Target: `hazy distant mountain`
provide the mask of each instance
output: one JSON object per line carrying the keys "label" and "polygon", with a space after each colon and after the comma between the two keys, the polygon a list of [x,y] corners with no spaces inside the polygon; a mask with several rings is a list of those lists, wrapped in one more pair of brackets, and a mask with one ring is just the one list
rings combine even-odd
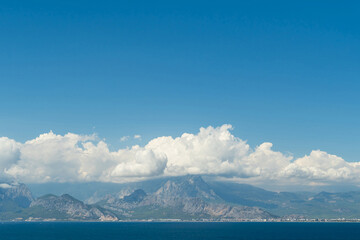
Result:
{"label": "hazy distant mountain", "polygon": [[0,186],[0,215],[5,215],[8,213],[6,212],[20,211],[21,209],[29,207],[29,206],[33,200],[32,194],[31,193],[29,189],[24,184],[10,183],[1,183]]}
{"label": "hazy distant mountain", "polygon": [[341,193],[332,193],[324,192],[318,193],[298,192],[294,193],[286,192],[273,192],[269,191],[249,185],[225,182],[210,182],[209,184],[215,192],[217,194],[225,201],[231,203],[249,206],[257,206],[274,214],[279,216],[294,215],[303,216],[309,218],[360,218],[360,192],[356,191]]}
{"label": "hazy distant mountain", "polygon": [[[125,184],[112,184],[98,183],[90,184],[60,185],[66,187],[56,191],[63,191],[67,188],[76,194],[82,197],[95,204],[87,204],[68,194],[56,195],[50,194],[34,199],[26,185],[14,183],[0,183],[0,220],[24,220],[34,218],[40,220],[48,219],[55,220],[103,220],[162,219],[192,219],[199,220],[203,219],[218,220],[264,219],[288,216],[312,218],[360,218],[360,191],[337,193],[322,192],[318,193],[298,192],[273,192],[249,185],[228,182],[210,181],[204,181],[201,176],[183,176],[181,177],[172,177]],[[77,193],[75,186],[88,186],[87,191],[79,188]],[[51,186],[47,184],[42,191]],[[49,189],[50,193],[54,191]]]}
{"label": "hazy distant mountain", "polygon": [[32,192],[34,196],[39,197],[48,194],[60,195],[64,194],[68,194],[82,201],[87,202],[94,203],[98,201],[107,195],[117,195],[120,197],[127,195],[137,189],[142,189],[147,192],[153,192],[155,191],[166,182],[170,178],[160,178],[137,182],[123,183],[104,183],[98,182],[76,183],[50,183],[32,184],[28,184],[29,188]]}

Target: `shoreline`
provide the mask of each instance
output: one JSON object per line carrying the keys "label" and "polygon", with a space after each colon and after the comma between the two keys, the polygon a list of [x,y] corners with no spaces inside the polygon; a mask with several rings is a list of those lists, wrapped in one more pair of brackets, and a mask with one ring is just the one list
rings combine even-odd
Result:
{"label": "shoreline", "polygon": [[354,219],[338,220],[332,219],[310,220],[295,220],[291,221],[285,220],[245,220],[233,221],[235,220],[228,221],[224,221],[220,220],[218,221],[186,220],[174,220],[170,219],[166,220],[165,219],[157,220],[126,220],[112,221],[80,220],[60,220],[62,219],[54,220],[50,220],[46,219],[42,220],[38,219],[32,220],[10,220],[0,221],[0,224],[7,223],[360,223],[360,219]]}

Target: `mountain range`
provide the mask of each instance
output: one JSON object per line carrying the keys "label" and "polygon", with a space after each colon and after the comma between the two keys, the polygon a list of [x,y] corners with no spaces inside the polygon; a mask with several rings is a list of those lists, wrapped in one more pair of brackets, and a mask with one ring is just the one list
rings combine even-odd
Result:
{"label": "mountain range", "polygon": [[345,218],[349,219],[360,218],[360,192],[356,191],[337,193],[322,192],[318,193],[302,192],[273,192],[249,185],[230,182],[212,181],[206,181],[200,176],[189,175],[187,176],[166,178],[125,184],[112,184],[110,188],[104,188],[87,195],[85,199],[78,199],[66,193],[55,195],[50,189],[48,194],[35,198],[30,190],[25,184],[11,183],[0,183],[0,221],[24,221],[28,220],[49,221],[103,221],[132,220],[168,220],[227,221],[292,219],[329,218]]}

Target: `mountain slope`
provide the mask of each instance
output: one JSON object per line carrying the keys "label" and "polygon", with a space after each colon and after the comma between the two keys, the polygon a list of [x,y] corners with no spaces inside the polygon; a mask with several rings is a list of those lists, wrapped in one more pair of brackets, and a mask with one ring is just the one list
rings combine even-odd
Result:
{"label": "mountain slope", "polygon": [[[32,202],[30,206],[30,210],[34,209],[38,209],[39,211],[46,212],[48,216],[53,215],[54,218],[68,220],[66,219],[89,220],[117,220],[116,215],[107,210],[94,206],[85,204],[81,201],[67,194],[59,196],[53,195],[47,195],[39,198]],[[35,217],[41,217],[41,213],[40,216]]]}
{"label": "mountain slope", "polygon": [[263,189],[244,184],[231,183],[225,182],[210,182],[209,185],[214,191],[218,195],[227,202],[243,205],[260,207],[267,211],[279,216],[285,216],[289,215],[302,216],[308,218],[360,218],[360,192],[356,191],[340,193],[330,193],[326,192],[314,193],[301,192],[297,193],[283,192],[275,192],[267,191]]}
{"label": "mountain slope", "polygon": [[[151,218],[155,219],[160,218],[195,219],[237,220],[242,219],[263,219],[274,218],[274,216],[256,207],[236,206],[232,206],[225,203],[210,187],[200,176],[186,176],[171,179],[164,183],[156,192],[145,195],[143,190],[137,190],[132,194],[122,199],[109,196],[98,204],[107,209],[115,212],[125,218]],[[138,195],[141,193],[141,198],[135,198],[138,200],[129,202],[127,199],[133,199],[134,195]]]}

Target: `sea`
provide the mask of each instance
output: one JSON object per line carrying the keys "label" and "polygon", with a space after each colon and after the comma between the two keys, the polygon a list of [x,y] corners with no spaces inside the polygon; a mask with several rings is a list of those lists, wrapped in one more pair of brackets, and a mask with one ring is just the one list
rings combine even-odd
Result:
{"label": "sea", "polygon": [[3,240],[67,240],[110,240],[114,239],[125,240],[158,240],[162,239],[191,240],[233,239],[250,240],[269,240],[282,239],[286,240],[297,239],[322,239],[326,240],[333,239],[360,239],[360,223],[256,223],[252,222],[232,223],[202,223],[198,222],[156,223],[133,222],[109,223],[79,222],[80,223],[68,222],[26,222],[24,223],[0,223],[0,239]]}

